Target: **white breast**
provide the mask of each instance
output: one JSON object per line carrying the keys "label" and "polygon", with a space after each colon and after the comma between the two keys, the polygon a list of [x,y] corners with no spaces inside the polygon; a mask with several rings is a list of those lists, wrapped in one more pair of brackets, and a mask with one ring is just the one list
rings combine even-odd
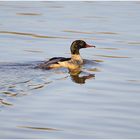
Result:
{"label": "white breast", "polygon": [[63,68],[64,67],[71,69],[79,69],[77,68],[81,67],[82,63],[83,65],[83,60],[80,55],[72,55],[71,60],[62,62],[59,62],[59,66],[60,64]]}

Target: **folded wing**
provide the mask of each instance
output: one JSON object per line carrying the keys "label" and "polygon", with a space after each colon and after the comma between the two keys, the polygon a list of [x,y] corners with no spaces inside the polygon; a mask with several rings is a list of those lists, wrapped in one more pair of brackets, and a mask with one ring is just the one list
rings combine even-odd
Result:
{"label": "folded wing", "polygon": [[57,57],[54,57],[45,62],[37,66],[37,68],[46,69],[50,69],[52,65],[56,64],[57,65],[58,64],[59,66],[59,62],[68,61],[72,58]]}

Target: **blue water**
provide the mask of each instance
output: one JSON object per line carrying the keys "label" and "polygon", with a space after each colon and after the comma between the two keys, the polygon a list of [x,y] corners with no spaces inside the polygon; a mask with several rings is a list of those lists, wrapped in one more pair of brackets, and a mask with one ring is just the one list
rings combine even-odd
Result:
{"label": "blue water", "polygon": [[[0,3],[0,138],[60,138],[115,138],[140,138],[140,108],[140,77],[139,73],[140,69],[140,8],[140,2],[61,2],[49,1],[39,2],[1,2]],[[86,61],[82,68],[82,72],[74,77],[67,69],[49,70],[33,69],[37,64],[54,56],[59,56],[70,57],[70,52],[69,48],[72,42],[77,39],[81,39],[90,44],[96,45],[96,48],[83,49],[80,51],[81,55]]]}

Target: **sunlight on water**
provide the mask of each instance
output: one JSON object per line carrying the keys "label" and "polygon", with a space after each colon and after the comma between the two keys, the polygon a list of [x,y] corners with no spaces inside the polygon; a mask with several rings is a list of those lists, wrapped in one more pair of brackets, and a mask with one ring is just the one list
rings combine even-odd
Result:
{"label": "sunlight on water", "polygon": [[[140,108],[140,77],[139,73],[140,67],[140,16],[140,6],[139,2],[97,2],[93,1],[77,2],[57,2],[53,1],[27,2],[8,2],[0,1],[0,15],[1,19],[0,24],[0,121],[0,138],[39,138],[60,138],[58,139],[67,138],[90,138],[94,139],[99,138],[119,138],[123,139],[136,138],[140,138]],[[70,71],[64,68],[49,70],[38,69],[37,66],[50,58],[59,56],[70,57],[70,46],[73,40],[81,39],[97,47],[80,50],[81,55],[84,60],[84,64],[79,71]]]}

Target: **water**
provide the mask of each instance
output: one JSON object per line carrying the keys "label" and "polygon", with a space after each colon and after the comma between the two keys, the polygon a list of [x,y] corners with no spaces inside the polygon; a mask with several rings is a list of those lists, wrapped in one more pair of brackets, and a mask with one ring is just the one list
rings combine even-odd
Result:
{"label": "water", "polygon": [[[90,138],[140,138],[140,75],[139,76],[140,68],[140,6],[140,2],[49,2],[0,2],[0,138]],[[74,76],[65,69],[53,70],[47,71],[34,68],[37,64],[54,56],[70,57],[69,47],[72,41],[77,39],[82,39],[91,44],[96,45],[96,48],[82,49],[81,54],[86,61],[80,74]]]}

